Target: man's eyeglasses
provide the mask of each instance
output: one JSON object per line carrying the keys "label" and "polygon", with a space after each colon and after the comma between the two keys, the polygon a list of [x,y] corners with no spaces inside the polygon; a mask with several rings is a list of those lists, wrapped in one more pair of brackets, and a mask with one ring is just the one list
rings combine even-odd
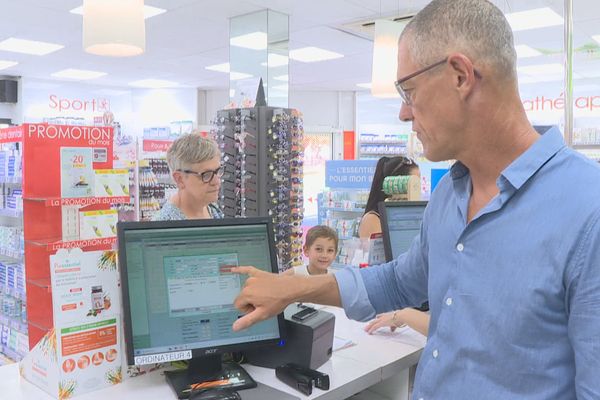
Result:
{"label": "man's eyeglasses", "polygon": [[220,166],[220,167],[214,170],[210,170],[202,172],[198,172],[190,170],[178,170],[179,172],[183,172],[183,173],[195,175],[205,183],[207,183],[211,182],[211,181],[215,175],[219,178],[223,176],[224,172],[224,170],[223,166]]}
{"label": "man's eyeglasses", "polygon": [[404,103],[408,106],[412,106],[412,101],[410,92],[403,88],[401,84],[415,77],[436,67],[442,65],[446,63],[448,59],[444,57],[444,59],[428,66],[406,76],[398,80],[394,83],[397,90]]}

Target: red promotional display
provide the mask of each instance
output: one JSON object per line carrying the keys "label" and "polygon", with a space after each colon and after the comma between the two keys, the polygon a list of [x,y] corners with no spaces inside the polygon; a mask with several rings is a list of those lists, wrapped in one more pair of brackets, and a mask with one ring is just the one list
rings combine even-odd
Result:
{"label": "red promotional display", "polygon": [[54,125],[44,124],[29,124],[0,130],[0,143],[21,142],[24,256],[28,331],[30,352],[23,360],[21,371],[24,377],[60,399],[119,382],[121,378],[121,368],[114,358],[105,360],[104,352],[113,354],[119,346],[119,321],[120,303],[115,251],[117,212],[111,205],[130,202],[127,170],[113,170],[113,127]]}

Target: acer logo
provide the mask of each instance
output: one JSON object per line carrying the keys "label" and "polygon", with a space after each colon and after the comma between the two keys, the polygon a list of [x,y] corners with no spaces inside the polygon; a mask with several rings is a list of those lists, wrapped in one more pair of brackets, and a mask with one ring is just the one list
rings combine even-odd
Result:
{"label": "acer logo", "polygon": [[215,354],[217,351],[217,349],[209,349],[205,351],[205,354]]}

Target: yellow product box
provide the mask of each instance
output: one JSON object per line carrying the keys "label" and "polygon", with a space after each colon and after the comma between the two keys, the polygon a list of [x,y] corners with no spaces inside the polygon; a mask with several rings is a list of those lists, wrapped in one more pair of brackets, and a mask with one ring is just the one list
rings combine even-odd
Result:
{"label": "yellow product box", "polygon": [[80,212],[79,221],[80,225],[79,226],[80,239],[85,240],[112,237],[116,236],[117,231],[116,227],[118,220],[118,214],[117,210],[99,210],[97,211],[84,211]]}
{"label": "yellow product box", "polygon": [[126,169],[101,169],[97,170],[94,170],[95,176],[95,196],[98,197],[129,196],[129,171]]}

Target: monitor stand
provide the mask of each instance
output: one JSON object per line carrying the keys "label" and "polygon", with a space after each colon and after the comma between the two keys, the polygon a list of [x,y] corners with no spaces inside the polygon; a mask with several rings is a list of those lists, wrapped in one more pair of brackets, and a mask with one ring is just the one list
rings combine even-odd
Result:
{"label": "monitor stand", "polygon": [[165,371],[165,375],[168,382],[175,391],[179,399],[187,399],[193,390],[198,390],[210,388],[230,388],[233,390],[239,390],[253,388],[257,386],[256,382],[250,376],[243,367],[236,363],[223,363],[221,355],[212,355],[190,359],[187,369],[170,371]]}

